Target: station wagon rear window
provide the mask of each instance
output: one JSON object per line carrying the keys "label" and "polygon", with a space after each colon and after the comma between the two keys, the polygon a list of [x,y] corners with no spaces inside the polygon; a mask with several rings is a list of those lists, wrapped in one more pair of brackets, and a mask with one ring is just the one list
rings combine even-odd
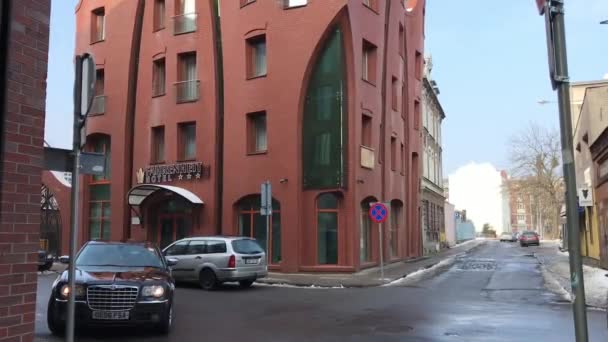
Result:
{"label": "station wagon rear window", "polygon": [[244,239],[242,240],[236,240],[232,241],[232,246],[235,252],[241,254],[257,254],[264,253],[264,251],[256,241],[248,239]]}

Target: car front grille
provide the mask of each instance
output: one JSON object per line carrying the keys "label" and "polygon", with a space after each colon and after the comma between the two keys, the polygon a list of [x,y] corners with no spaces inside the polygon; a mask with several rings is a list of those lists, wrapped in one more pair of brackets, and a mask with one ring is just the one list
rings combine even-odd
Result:
{"label": "car front grille", "polygon": [[115,285],[96,285],[87,287],[87,299],[89,307],[94,310],[119,311],[129,310],[134,307],[138,297],[138,287]]}

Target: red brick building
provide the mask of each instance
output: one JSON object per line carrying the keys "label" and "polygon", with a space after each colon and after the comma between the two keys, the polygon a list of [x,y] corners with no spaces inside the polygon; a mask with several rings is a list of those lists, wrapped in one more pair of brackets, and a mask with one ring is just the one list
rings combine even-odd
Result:
{"label": "red brick building", "polygon": [[110,166],[105,177],[83,177],[82,239],[148,239],[163,245],[187,235],[238,234],[253,236],[266,245],[266,222],[259,209],[260,184],[268,179],[273,185],[273,213],[270,226],[270,246],[271,268],[287,272],[312,271],[353,271],[378,264],[379,230],[366,218],[370,202],[384,201],[393,209],[384,234],[385,260],[396,261],[422,253],[419,219],[420,163],[420,104],[423,58],[424,1],[330,0],[240,0],[228,1],[188,0],[81,0],[77,7],[77,53],[93,53],[98,67],[98,94],[88,126],[88,149],[105,153]]}
{"label": "red brick building", "polygon": [[50,0],[2,0],[0,4],[0,150],[0,161],[1,165],[0,188],[0,341],[33,341],[36,303],[37,269],[37,252],[39,244],[41,169],[43,165],[43,145],[49,33]]}

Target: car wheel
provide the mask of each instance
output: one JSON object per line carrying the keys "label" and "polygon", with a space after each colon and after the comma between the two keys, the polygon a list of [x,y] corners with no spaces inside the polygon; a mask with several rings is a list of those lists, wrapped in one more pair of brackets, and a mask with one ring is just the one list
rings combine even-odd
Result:
{"label": "car wheel", "polygon": [[217,279],[214,272],[212,270],[208,269],[203,269],[205,270],[202,270],[199,276],[199,282],[202,289],[209,291],[214,289],[217,285]]}
{"label": "car wheel", "polygon": [[65,332],[65,325],[57,320],[56,315],[55,300],[51,294],[48,305],[47,312],[47,325],[52,334],[56,336],[63,336]]}
{"label": "car wheel", "polygon": [[164,317],[159,326],[159,329],[160,333],[165,335],[169,333],[172,327],[173,323],[174,315],[173,310],[173,306],[172,303],[165,317]]}
{"label": "car wheel", "polygon": [[251,287],[254,282],[253,280],[242,280],[244,281],[239,281],[239,284],[241,288],[247,288]]}

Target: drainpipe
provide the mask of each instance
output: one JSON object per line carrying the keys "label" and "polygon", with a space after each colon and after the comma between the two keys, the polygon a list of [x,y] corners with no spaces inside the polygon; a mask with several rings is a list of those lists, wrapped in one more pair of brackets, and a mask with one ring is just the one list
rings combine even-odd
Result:
{"label": "drainpipe", "polygon": [[216,98],[216,141],[215,156],[216,164],[215,171],[216,177],[215,192],[216,214],[216,234],[222,234],[223,197],[223,162],[224,128],[224,93],[223,70],[223,57],[220,14],[220,0],[214,0],[212,5],[214,12],[214,21],[213,25],[215,41],[215,58],[216,62],[215,75],[218,95]]}
{"label": "drainpipe", "polygon": [[[391,7],[392,1],[387,1],[386,4],[385,14],[384,33],[383,58],[381,84],[381,97],[382,101],[381,120],[382,129],[381,152],[383,154],[382,159],[383,161],[381,171],[382,172],[381,179],[382,184],[381,187],[381,195],[380,202],[386,202],[386,165],[391,162],[386,157],[386,150],[387,126],[386,111],[387,75],[388,49],[388,39]],[[382,237],[381,246],[384,246],[384,242],[386,234],[381,234]],[[385,250],[381,247],[381,251]]]}
{"label": "drainpipe", "polygon": [[[137,8],[135,17],[132,41],[132,47],[129,64],[129,75],[127,95],[125,133],[127,136],[126,143],[124,147],[125,155],[125,159],[127,166],[125,169],[125,180],[124,193],[127,194],[133,183],[133,179],[134,129],[134,124],[136,112],[139,63],[145,4],[145,0],[138,0]],[[131,209],[127,202],[127,209],[124,215],[125,227],[129,227],[123,233],[123,239],[128,240],[131,236]]]}

